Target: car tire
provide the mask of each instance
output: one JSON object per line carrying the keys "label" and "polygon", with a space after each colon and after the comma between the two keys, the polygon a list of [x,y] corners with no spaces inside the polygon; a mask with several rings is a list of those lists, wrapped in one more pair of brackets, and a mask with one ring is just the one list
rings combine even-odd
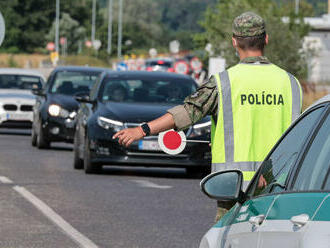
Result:
{"label": "car tire", "polygon": [[41,149],[45,149],[50,147],[50,142],[45,135],[44,131],[42,127],[42,126],[41,122],[38,127],[38,132],[37,136],[36,143],[37,148]]}
{"label": "car tire", "polygon": [[73,149],[74,155],[73,168],[76,169],[83,169],[84,167],[84,160],[79,157],[79,148],[78,139],[77,135],[78,131],[76,131],[74,137],[74,147]]}
{"label": "car tire", "polygon": [[90,141],[89,141],[88,137],[85,138],[84,153],[84,157],[83,162],[84,166],[84,170],[86,174],[96,174],[100,172],[101,170],[101,166],[96,164],[91,161],[91,160]]}
{"label": "car tire", "polygon": [[32,124],[31,137],[31,145],[35,147],[37,144],[37,133],[36,135],[34,124]]}

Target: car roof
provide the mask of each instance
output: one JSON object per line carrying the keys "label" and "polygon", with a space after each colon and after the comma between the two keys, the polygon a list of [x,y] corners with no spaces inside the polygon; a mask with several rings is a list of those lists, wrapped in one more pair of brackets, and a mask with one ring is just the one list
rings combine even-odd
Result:
{"label": "car roof", "polygon": [[318,100],[308,107],[305,111],[306,111],[312,108],[317,105],[328,102],[330,102],[330,94],[327,95]]}
{"label": "car roof", "polygon": [[55,72],[60,71],[67,71],[65,70],[74,71],[84,71],[97,72],[112,71],[108,68],[97,67],[81,66],[59,66],[54,69]]}
{"label": "car roof", "polygon": [[160,77],[165,77],[173,79],[189,79],[193,80],[190,76],[186,75],[168,72],[154,71],[107,71],[106,76],[116,77],[125,76],[134,76],[147,77],[151,76]]}
{"label": "car roof", "polygon": [[37,76],[43,78],[45,81],[45,77],[39,72],[35,70],[28,69],[14,68],[0,68],[0,74],[11,75],[15,74],[16,75],[22,75],[33,76]]}

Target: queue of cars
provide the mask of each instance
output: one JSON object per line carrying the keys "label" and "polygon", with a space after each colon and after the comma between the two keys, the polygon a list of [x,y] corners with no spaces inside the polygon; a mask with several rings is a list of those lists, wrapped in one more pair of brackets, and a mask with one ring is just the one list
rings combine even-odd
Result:
{"label": "queue of cars", "polygon": [[[137,126],[161,116],[170,108],[182,103],[185,97],[193,93],[198,88],[196,83],[190,76],[158,71],[151,72],[145,71],[127,71],[117,72],[101,68],[83,67],[58,67],[52,72],[43,88],[37,88],[32,91],[37,97],[33,113],[33,119],[31,143],[39,148],[49,148],[52,142],[67,142],[74,143],[74,155],[73,168],[78,169],[84,169],[85,173],[98,173],[103,165],[120,165],[178,167],[186,168],[189,173],[201,172],[206,173],[210,171],[211,158],[209,145],[205,143],[189,143],[180,155],[172,156],[161,151],[156,136],[145,137],[142,141],[135,142],[128,148],[121,147],[117,141],[112,139],[114,133],[124,128]],[[187,137],[192,140],[210,141],[210,118],[206,117],[194,126],[185,131]]]}

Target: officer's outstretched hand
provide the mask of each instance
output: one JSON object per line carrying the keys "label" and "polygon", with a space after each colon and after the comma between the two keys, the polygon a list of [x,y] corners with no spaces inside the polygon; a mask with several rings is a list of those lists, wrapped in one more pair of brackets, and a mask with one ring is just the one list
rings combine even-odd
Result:
{"label": "officer's outstretched hand", "polygon": [[116,133],[113,137],[113,139],[119,138],[118,139],[119,144],[120,144],[127,147],[133,142],[137,140],[142,139],[145,135],[141,128],[142,127],[134,127],[136,128],[132,128],[124,129]]}

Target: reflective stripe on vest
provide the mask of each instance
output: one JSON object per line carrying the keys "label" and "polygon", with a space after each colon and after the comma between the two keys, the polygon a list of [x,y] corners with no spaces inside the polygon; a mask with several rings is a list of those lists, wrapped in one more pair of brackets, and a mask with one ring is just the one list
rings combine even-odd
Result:
{"label": "reflective stripe on vest", "polygon": [[[301,107],[301,89],[299,84],[295,78],[290,74],[285,72],[274,65],[268,65],[269,76],[274,75],[274,82],[271,78],[264,83],[273,85],[258,84],[262,79],[254,79],[255,74],[251,70],[251,82],[258,81],[253,90],[246,86],[242,87],[232,85],[229,77],[233,76],[238,83],[246,81],[246,74],[250,73],[243,67],[237,67],[232,71],[224,71],[220,74],[215,75],[218,92],[218,119],[216,122],[212,117],[212,131],[211,136],[212,148],[212,172],[230,169],[240,169],[243,173],[244,177],[244,181],[250,181],[261,162],[278,139],[290,124],[294,120],[299,116]],[[270,134],[270,130],[260,124],[264,118],[275,125],[269,124],[274,135]],[[243,117],[235,115],[235,111],[242,111],[237,113],[242,114]],[[243,77],[240,81],[240,69],[243,73]],[[242,89],[249,92],[242,95]],[[262,89],[269,90],[273,89],[273,91],[266,92]],[[253,123],[256,118],[257,124]],[[258,96],[258,89],[261,93]],[[276,84],[279,79],[280,83]],[[279,86],[279,90],[275,87]]]}

